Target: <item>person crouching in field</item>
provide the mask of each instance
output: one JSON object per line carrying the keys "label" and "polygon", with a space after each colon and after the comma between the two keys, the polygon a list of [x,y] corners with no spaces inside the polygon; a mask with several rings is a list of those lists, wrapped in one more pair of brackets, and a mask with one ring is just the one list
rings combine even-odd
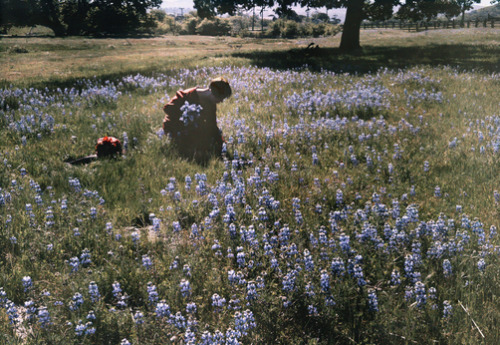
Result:
{"label": "person crouching in field", "polygon": [[212,79],[207,88],[194,87],[189,89],[177,91],[176,95],[165,105],[163,109],[166,114],[163,123],[163,129],[165,133],[170,135],[172,141],[181,155],[187,158],[191,158],[199,162],[205,162],[212,156],[221,156],[224,141],[221,130],[217,127],[216,105],[232,95],[232,91],[228,81],[222,77]]}

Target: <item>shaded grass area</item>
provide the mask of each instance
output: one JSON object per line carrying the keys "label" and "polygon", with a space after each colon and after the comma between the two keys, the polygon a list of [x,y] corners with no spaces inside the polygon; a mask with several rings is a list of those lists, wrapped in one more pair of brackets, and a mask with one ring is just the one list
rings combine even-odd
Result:
{"label": "shaded grass area", "polygon": [[[488,73],[497,72],[500,68],[500,49],[497,43],[497,30],[452,30],[421,33],[409,33],[391,30],[361,31],[362,49],[348,55],[338,49],[338,37],[290,40],[274,39],[243,39],[231,37],[172,36],[147,39],[95,39],[74,37],[64,38],[13,38],[0,41],[0,88],[10,86],[44,88],[58,88],[73,87],[79,79],[96,77],[105,80],[115,80],[125,75],[140,74],[148,76],[179,68],[195,68],[200,65],[209,66],[228,64],[239,66],[250,64],[260,67],[284,70],[306,66],[313,71],[323,70],[364,74],[384,68],[393,69],[409,68],[413,66],[441,66],[446,65],[469,71],[473,70]],[[19,47],[27,53],[15,53],[12,47]],[[236,42],[241,48],[232,48]]]}
{"label": "shaded grass area", "polygon": [[235,40],[231,38],[223,39],[185,36],[148,39],[95,39],[70,37],[66,38],[11,38],[0,41],[0,87],[8,87],[12,85],[20,87],[52,88],[57,87],[72,87],[80,79],[97,77],[101,79],[112,79],[126,75],[136,74],[151,75],[156,72],[164,72],[170,69],[187,68],[193,68],[200,64],[210,65],[215,56],[224,53],[228,48],[227,43]]}
{"label": "shaded grass area", "polygon": [[342,52],[337,48],[296,48],[288,50],[272,51],[258,51],[234,53],[233,57],[248,59],[253,64],[259,67],[267,67],[275,69],[285,69],[298,68],[306,65],[314,71],[326,70],[338,72],[361,73],[370,73],[382,68],[399,69],[422,65],[433,66],[442,66],[446,65],[455,66],[465,70],[475,70],[488,73],[500,71],[500,47],[488,45],[450,44],[434,44],[408,47],[394,46],[385,46],[381,47],[369,46],[364,47],[356,53],[346,54]]}

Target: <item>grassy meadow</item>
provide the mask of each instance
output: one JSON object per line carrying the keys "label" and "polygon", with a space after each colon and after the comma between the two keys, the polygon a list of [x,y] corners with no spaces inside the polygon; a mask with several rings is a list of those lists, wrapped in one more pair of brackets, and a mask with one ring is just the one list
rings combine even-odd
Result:
{"label": "grassy meadow", "polygon": [[[175,36],[141,39],[110,39],[27,37],[0,38],[0,332],[0,344],[500,344],[500,241],[499,237],[500,165],[500,30],[479,28],[412,33],[395,30],[362,30],[361,35],[362,52],[345,56],[338,51],[339,37],[284,40]],[[163,105],[181,88],[206,85],[211,78],[222,75],[229,79],[234,95],[218,106],[218,120],[227,142],[228,157],[200,164],[178,156],[161,130]],[[123,157],[74,167],[64,161],[92,153],[98,138],[107,135],[118,137],[127,149]],[[320,49],[305,49],[313,41]]]}

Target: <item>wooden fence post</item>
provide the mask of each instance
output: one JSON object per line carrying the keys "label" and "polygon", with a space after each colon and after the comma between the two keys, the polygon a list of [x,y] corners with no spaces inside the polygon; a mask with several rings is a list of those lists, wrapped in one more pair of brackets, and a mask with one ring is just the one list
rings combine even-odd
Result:
{"label": "wooden fence post", "polygon": [[491,28],[494,28],[495,19],[491,19]]}
{"label": "wooden fence post", "polygon": [[454,30],[456,26],[456,24],[454,18],[452,21],[452,26]]}
{"label": "wooden fence post", "polygon": [[483,25],[485,27],[487,27],[487,19],[485,19]]}
{"label": "wooden fence post", "polygon": [[467,28],[470,28],[470,20],[468,20],[467,23]]}

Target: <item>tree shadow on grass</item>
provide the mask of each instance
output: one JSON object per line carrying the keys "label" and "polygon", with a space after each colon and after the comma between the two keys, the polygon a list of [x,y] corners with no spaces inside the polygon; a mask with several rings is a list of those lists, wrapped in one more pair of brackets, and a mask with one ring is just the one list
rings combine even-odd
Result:
{"label": "tree shadow on grass", "polygon": [[482,45],[435,44],[422,47],[403,47],[395,46],[373,47],[367,46],[354,53],[347,54],[343,53],[337,48],[297,48],[281,51],[264,51],[242,52],[232,53],[234,57],[249,59],[252,64],[258,67],[266,67],[275,69],[286,70],[305,66],[314,71],[326,70],[340,72],[358,73],[362,74],[376,71],[382,68],[401,69],[416,66],[450,66],[469,71],[473,70],[487,73],[500,72],[500,46]]}
{"label": "tree shadow on grass", "polygon": [[[362,74],[376,71],[382,68],[397,69],[402,69],[415,66],[448,66],[457,67],[461,70],[489,73],[500,73],[500,46],[479,44],[475,45],[465,44],[431,44],[424,46],[413,46],[409,47],[393,46],[365,46],[357,52],[348,54],[342,52],[337,48],[297,48],[286,50],[265,50],[242,52],[235,52],[229,55],[233,57],[248,59],[254,66],[283,70],[306,67],[313,71],[329,70],[339,73],[345,72]],[[43,80],[30,82],[29,87],[45,89],[80,87],[77,83],[80,78],[63,78],[56,76]],[[156,66],[151,66],[137,70],[131,69],[123,71],[100,74],[98,80],[120,80],[124,75],[141,73],[148,76],[160,72],[168,74],[175,71],[163,71]],[[8,88],[13,83],[0,79],[0,88]]]}

